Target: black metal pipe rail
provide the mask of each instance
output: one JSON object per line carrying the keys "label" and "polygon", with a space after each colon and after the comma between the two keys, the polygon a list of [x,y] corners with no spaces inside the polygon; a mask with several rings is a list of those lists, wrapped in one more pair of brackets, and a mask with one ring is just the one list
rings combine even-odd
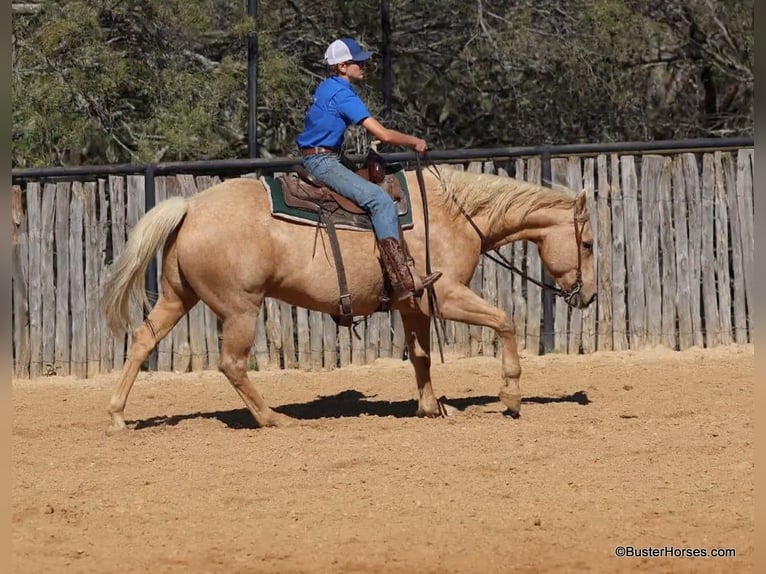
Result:
{"label": "black metal pipe rail", "polygon": [[[538,156],[545,153],[552,157],[568,155],[597,155],[603,153],[678,153],[684,151],[724,150],[754,146],[754,137],[747,136],[732,138],[715,138],[642,142],[621,142],[590,144],[575,144],[469,149],[458,150],[430,151],[429,155],[432,160],[445,162],[470,160]],[[111,175],[145,174],[151,165],[155,175],[186,174],[229,174],[263,170],[272,171],[288,168],[299,162],[298,158],[255,158],[247,159],[207,160],[150,164],[118,164],[106,165],[36,168],[13,168],[12,181],[16,183],[32,179],[67,179],[86,178],[91,179]],[[414,161],[416,155],[412,152],[381,153],[387,161]],[[351,161],[362,161],[362,155],[349,155]]]}

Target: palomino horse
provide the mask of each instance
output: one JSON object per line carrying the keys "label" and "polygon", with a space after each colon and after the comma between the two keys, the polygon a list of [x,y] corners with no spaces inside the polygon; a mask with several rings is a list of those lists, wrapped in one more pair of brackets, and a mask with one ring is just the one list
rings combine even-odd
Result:
{"label": "palomino horse", "polygon": [[[189,198],[174,197],[156,205],[133,228],[124,251],[116,258],[104,295],[104,313],[114,333],[129,330],[129,301],[146,301],[144,274],[160,246],[164,251],[159,298],[143,323],[135,329],[121,376],[110,401],[111,433],[125,428],[124,411],[127,399],[140,367],[157,344],[200,299],[222,320],[222,339],[219,366],[260,426],[289,425],[293,419],[270,408],[247,375],[247,358],[255,337],[256,320],[264,297],[274,297],[286,303],[338,316],[339,287],[335,267],[323,230],[317,240],[317,228],[272,218],[265,185],[257,179],[230,179]],[[482,253],[520,239],[535,242],[545,267],[561,289],[571,289],[568,304],[584,309],[596,296],[591,232],[584,192],[548,188],[506,177],[444,169],[437,175],[426,171],[424,180],[429,206],[431,268],[444,274],[434,285],[440,315],[445,319],[494,328],[502,342],[502,385],[498,396],[512,413],[518,413],[521,404],[520,365],[513,322],[504,311],[491,305],[467,287]],[[346,268],[353,312],[359,316],[372,314],[376,309],[385,284],[373,234],[341,229],[338,234]],[[392,304],[401,314],[410,359],[414,367],[419,394],[417,416],[440,416],[440,407],[432,388],[430,373],[430,309],[427,295]],[[405,172],[412,199],[414,228],[404,233],[421,275],[425,266],[423,210],[415,171]]]}

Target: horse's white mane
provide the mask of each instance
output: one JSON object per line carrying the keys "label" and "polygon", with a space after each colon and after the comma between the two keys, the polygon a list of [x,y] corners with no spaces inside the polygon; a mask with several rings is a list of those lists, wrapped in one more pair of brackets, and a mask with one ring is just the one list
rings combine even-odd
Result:
{"label": "horse's white mane", "polygon": [[471,217],[479,212],[488,214],[490,224],[493,224],[511,210],[521,210],[525,215],[538,209],[555,208],[573,208],[576,200],[577,194],[569,188],[558,186],[550,188],[536,184],[498,175],[469,172],[448,168],[439,168],[440,185],[445,203],[453,213],[459,213],[461,208]]}

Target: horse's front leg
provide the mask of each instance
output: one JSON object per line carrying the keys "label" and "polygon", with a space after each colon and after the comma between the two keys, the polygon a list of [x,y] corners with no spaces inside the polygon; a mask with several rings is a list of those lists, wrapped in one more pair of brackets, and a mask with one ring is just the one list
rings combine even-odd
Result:
{"label": "horse's front leg", "polygon": [[409,358],[414,367],[418,391],[418,405],[417,416],[424,417],[437,417],[441,414],[438,402],[432,388],[430,370],[431,363],[430,352],[430,317],[419,314],[401,314]]}
{"label": "horse's front leg", "polygon": [[519,382],[521,371],[514,326],[513,322],[503,310],[489,304],[464,285],[459,285],[444,290],[439,301],[441,315],[446,319],[465,323],[493,328],[502,342],[502,371],[503,383],[499,392],[499,398],[508,409],[508,413],[515,418],[519,415],[522,397]]}

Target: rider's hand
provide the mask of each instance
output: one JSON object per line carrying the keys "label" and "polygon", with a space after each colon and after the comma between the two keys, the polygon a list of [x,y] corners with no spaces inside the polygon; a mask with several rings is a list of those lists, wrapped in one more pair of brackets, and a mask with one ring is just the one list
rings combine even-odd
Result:
{"label": "rider's hand", "polygon": [[427,143],[424,139],[416,138],[416,141],[412,147],[416,152],[421,153],[425,152],[428,148],[428,144]]}

